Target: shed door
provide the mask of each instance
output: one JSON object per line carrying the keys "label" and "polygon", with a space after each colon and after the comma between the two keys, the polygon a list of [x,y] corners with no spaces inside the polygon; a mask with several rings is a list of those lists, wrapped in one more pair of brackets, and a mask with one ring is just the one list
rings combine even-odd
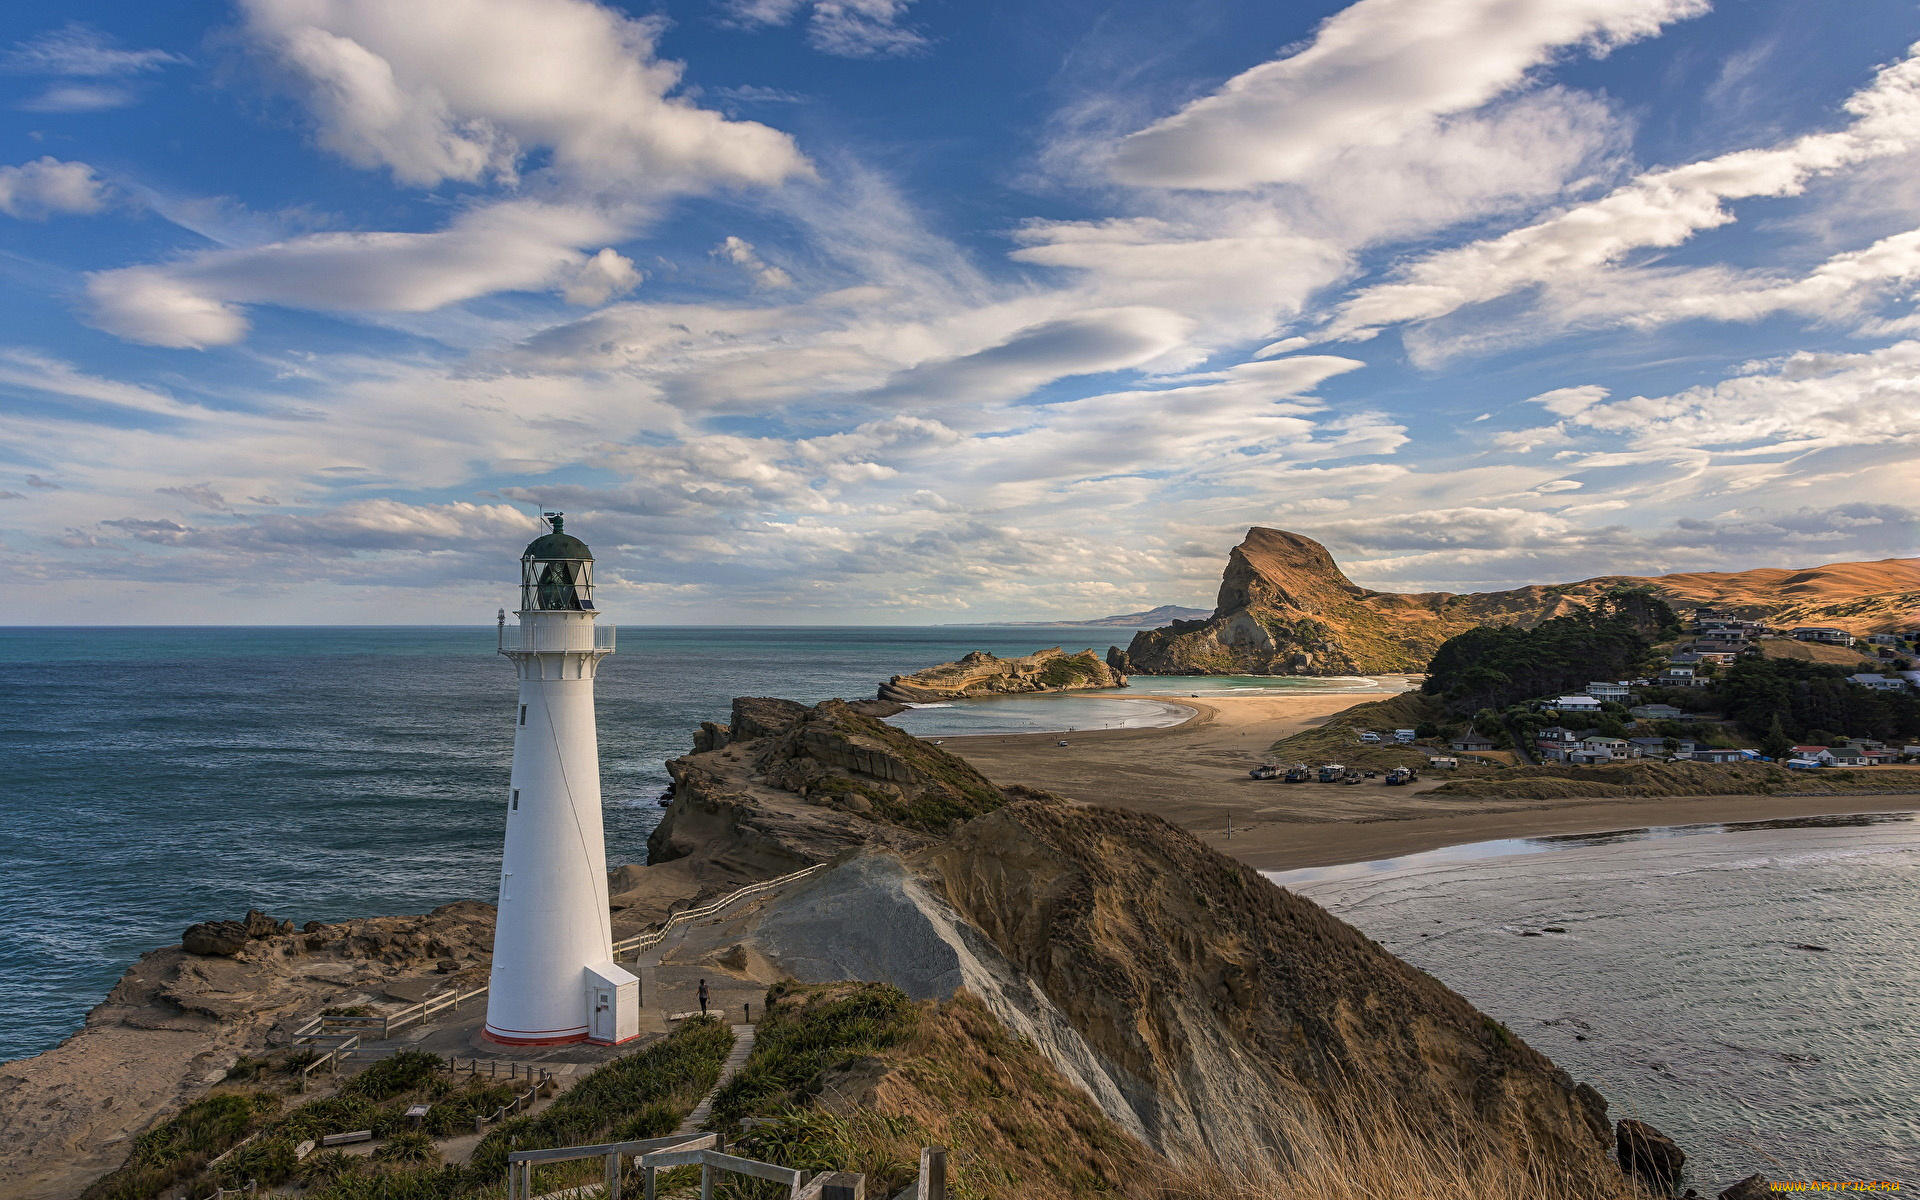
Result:
{"label": "shed door", "polygon": [[611,1041],[616,1040],[615,1025],[615,1014],[613,1008],[613,994],[610,988],[596,986],[592,989],[593,1001],[592,1026],[592,1037],[598,1040]]}

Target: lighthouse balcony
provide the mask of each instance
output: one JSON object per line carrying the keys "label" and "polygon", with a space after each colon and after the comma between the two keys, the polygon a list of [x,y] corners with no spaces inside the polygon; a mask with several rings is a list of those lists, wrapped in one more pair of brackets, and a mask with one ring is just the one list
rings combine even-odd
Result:
{"label": "lighthouse balcony", "polygon": [[591,614],[583,613],[580,619],[555,621],[543,613],[544,619],[524,622],[517,626],[507,626],[503,621],[499,631],[499,651],[504,654],[530,654],[575,653],[603,656],[615,653],[617,626],[592,622]]}

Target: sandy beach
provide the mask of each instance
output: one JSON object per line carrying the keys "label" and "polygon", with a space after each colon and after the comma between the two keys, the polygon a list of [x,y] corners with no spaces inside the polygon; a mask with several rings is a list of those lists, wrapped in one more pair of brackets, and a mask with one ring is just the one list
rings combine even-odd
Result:
{"label": "sandy beach", "polygon": [[1419,785],[1389,788],[1374,779],[1355,786],[1251,780],[1246,771],[1266,759],[1269,745],[1374,697],[1349,694],[1194,698],[1136,690],[1127,697],[1161,699],[1193,709],[1194,717],[1176,727],[1053,734],[989,735],[944,738],[944,747],[965,757],[996,782],[1042,788],[1076,800],[1138,809],[1162,816],[1259,869],[1280,870],[1382,859],[1475,841],[1558,834],[1591,833],[1665,825],[1920,809],[1920,769],[1882,768],[1889,789],[1913,789],[1902,795],[1715,796],[1541,801],[1426,795],[1445,779],[1427,774]]}

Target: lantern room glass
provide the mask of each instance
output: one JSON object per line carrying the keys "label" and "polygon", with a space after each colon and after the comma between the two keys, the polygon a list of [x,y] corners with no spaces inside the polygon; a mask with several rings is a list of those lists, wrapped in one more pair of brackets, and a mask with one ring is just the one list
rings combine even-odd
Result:
{"label": "lantern room glass", "polygon": [[568,611],[592,611],[592,561],[588,559],[537,559],[529,556],[522,559],[522,591],[521,610]]}

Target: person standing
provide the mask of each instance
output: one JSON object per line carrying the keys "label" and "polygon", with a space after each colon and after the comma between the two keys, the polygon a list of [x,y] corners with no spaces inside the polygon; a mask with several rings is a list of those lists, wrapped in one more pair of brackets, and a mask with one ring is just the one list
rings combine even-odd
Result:
{"label": "person standing", "polygon": [[698,991],[698,1000],[702,1016],[707,1015],[709,1003],[709,988],[706,980],[702,978],[699,982]]}

